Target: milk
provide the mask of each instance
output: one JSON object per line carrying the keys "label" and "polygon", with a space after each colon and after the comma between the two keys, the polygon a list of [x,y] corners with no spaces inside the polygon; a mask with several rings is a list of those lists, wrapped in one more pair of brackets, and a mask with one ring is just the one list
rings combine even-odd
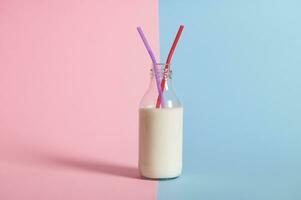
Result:
{"label": "milk", "polygon": [[139,111],[139,168],[140,172],[143,177],[158,179],[167,178],[173,178],[178,176],[181,174],[182,166],[182,144],[183,112],[183,108],[180,107],[176,108],[162,108],[158,109],[154,108],[140,108]]}

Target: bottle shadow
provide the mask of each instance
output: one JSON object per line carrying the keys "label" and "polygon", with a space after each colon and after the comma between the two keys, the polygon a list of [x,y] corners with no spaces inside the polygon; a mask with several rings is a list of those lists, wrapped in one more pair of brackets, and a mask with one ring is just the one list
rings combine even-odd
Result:
{"label": "bottle shadow", "polygon": [[85,159],[78,157],[64,156],[56,154],[42,154],[40,153],[35,155],[34,164],[42,165],[53,168],[67,170],[78,170],[87,172],[91,173],[104,174],[135,179],[141,179],[138,169],[134,167],[110,162],[111,161],[103,161],[99,160]]}
{"label": "bottle shadow", "polygon": [[58,166],[66,167],[71,169],[75,169],[85,171],[99,173],[111,175],[137,179],[141,179],[137,168],[132,167],[128,166],[119,165],[107,162],[101,161],[83,160],[72,158],[66,158],[68,157],[62,158],[57,157],[52,159],[52,162]]}

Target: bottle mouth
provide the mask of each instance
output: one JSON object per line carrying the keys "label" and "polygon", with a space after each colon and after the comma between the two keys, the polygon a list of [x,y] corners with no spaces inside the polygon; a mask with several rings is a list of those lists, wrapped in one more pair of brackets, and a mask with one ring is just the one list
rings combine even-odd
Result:
{"label": "bottle mouth", "polygon": [[158,68],[160,68],[160,69],[164,67],[165,69],[166,66],[170,67],[171,63],[155,63],[157,64],[152,64],[154,65]]}
{"label": "bottle mouth", "polygon": [[[155,66],[155,67],[158,71],[159,73],[165,71],[163,70],[168,71],[170,71],[170,65],[172,64],[168,63],[157,63],[152,65],[156,65]],[[153,66],[151,67],[151,71],[153,71]]]}
{"label": "bottle mouth", "polygon": [[[156,70],[157,68],[157,72],[158,72],[161,79],[163,78],[166,79],[171,79],[172,74],[172,70],[170,68],[170,63],[159,63],[155,64],[155,66]],[[153,67],[153,65],[150,70],[151,74],[151,78],[152,77],[154,76]]]}

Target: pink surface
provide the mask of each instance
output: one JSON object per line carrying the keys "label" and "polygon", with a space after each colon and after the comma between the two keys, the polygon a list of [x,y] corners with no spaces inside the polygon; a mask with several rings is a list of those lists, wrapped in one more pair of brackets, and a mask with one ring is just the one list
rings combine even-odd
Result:
{"label": "pink surface", "polygon": [[137,128],[137,111],[139,101],[148,84],[148,78],[151,62],[136,31],[137,24],[142,26],[154,50],[158,55],[157,1],[140,1],[136,0],[118,1],[76,1],[66,0],[18,1],[0,1],[0,200],[18,200],[95,199],[156,199],[156,181],[141,180],[138,175],[137,164],[138,137]]}

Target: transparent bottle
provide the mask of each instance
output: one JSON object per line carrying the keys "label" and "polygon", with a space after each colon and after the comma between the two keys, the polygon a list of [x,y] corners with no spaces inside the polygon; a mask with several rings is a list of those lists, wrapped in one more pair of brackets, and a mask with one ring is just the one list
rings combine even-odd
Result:
{"label": "transparent bottle", "polygon": [[151,78],[149,87],[142,99],[139,108],[139,170],[141,175],[146,178],[157,179],[165,179],[178,177],[181,173],[182,167],[182,149],[183,127],[183,109],[181,104],[174,92],[172,85],[172,71],[170,70],[170,66],[164,71],[165,63],[155,65],[160,76],[160,84],[163,77],[166,79],[163,92],[164,105],[156,109],[156,104],[158,96],[158,92],[153,70],[151,70]]}

